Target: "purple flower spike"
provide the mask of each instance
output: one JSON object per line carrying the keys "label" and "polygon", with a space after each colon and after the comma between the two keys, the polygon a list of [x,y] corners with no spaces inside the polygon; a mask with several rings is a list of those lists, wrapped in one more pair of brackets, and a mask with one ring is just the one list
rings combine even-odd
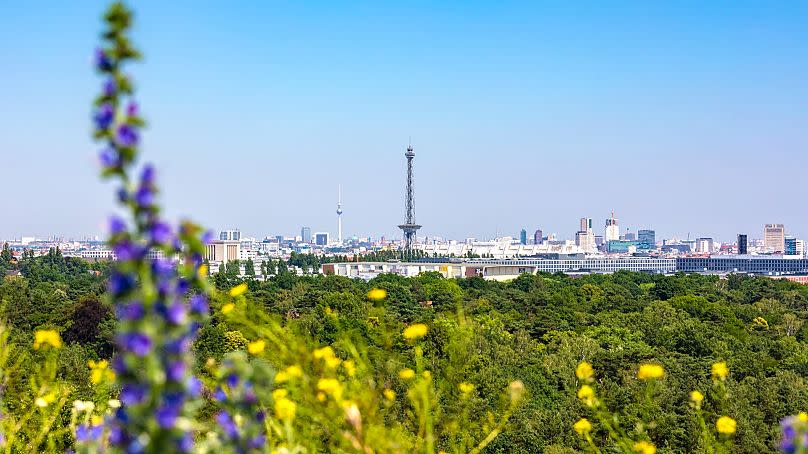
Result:
{"label": "purple flower spike", "polygon": [[125,232],[127,227],[125,221],[121,218],[117,216],[112,216],[109,220],[109,230],[110,234],[114,236]]}
{"label": "purple flower spike", "polygon": [[128,321],[138,320],[142,319],[145,313],[143,305],[139,302],[135,301],[127,304],[122,304],[118,306],[117,311],[118,317],[123,320]]}
{"label": "purple flower spike", "polygon": [[102,130],[106,130],[111,125],[114,118],[114,111],[112,105],[108,103],[103,103],[94,114],[94,118],[95,124],[97,129]]}
{"label": "purple flower spike", "polygon": [[214,234],[212,231],[208,230],[203,235],[201,239],[201,240],[205,245],[209,245],[214,239]]}
{"label": "purple flower spike", "polygon": [[155,170],[152,164],[146,164],[143,168],[140,179],[141,185],[146,186],[152,185],[155,180]]}
{"label": "purple flower spike", "polygon": [[193,313],[199,314],[203,314],[208,313],[209,309],[206,297],[200,294],[195,294],[189,299],[189,303],[190,309]]}
{"label": "purple flower spike", "polygon": [[166,319],[171,323],[175,325],[180,325],[184,323],[187,319],[187,314],[185,306],[182,302],[176,302],[169,306],[166,315]]}
{"label": "purple flower spike", "polygon": [[137,116],[138,112],[138,104],[133,101],[128,104],[127,109],[127,114],[129,117],[133,117]]}
{"label": "purple flower spike", "polygon": [[173,427],[179,414],[179,409],[172,406],[168,406],[164,405],[157,409],[155,416],[158,423],[161,428],[168,429]]}
{"label": "purple flower spike", "polygon": [[106,97],[111,97],[116,94],[117,88],[117,84],[115,80],[113,79],[109,79],[104,82],[103,88],[103,92]]}
{"label": "purple flower spike", "polygon": [[140,404],[145,398],[146,392],[144,388],[138,385],[130,384],[124,384],[122,387],[119,398],[124,405],[129,406]]}
{"label": "purple flower spike", "polygon": [[165,245],[171,243],[173,238],[173,234],[170,226],[166,223],[159,221],[152,223],[149,229],[149,234],[153,243],[160,245]]}
{"label": "purple flower spike", "polygon": [[177,361],[170,364],[167,369],[167,378],[172,381],[177,382],[182,382],[185,375],[186,369],[186,364],[182,361]]}
{"label": "purple flower spike", "polygon": [[79,442],[84,442],[89,441],[90,437],[90,431],[89,427],[85,424],[81,424],[76,427],[75,439]]}
{"label": "purple flower spike", "polygon": [[103,71],[108,71],[112,69],[112,62],[103,49],[97,48],[95,53],[94,64],[97,69]]}
{"label": "purple flower spike", "polygon": [[229,414],[225,411],[222,411],[216,415],[215,420],[222,429],[227,436],[234,439],[238,437],[238,429],[235,423]]}
{"label": "purple flower spike", "polygon": [[119,126],[117,132],[116,136],[116,140],[118,144],[124,147],[132,147],[137,145],[139,138],[136,129],[129,125],[125,124]]}
{"label": "purple flower spike", "polygon": [[121,166],[121,161],[120,156],[116,150],[111,148],[106,148],[99,153],[99,161],[102,166],[107,169],[112,169],[117,168]]}
{"label": "purple flower spike", "polygon": [[150,188],[146,187],[140,187],[137,191],[135,195],[135,200],[138,205],[142,208],[149,208],[153,205],[154,201],[154,193]]}
{"label": "purple flower spike", "polygon": [[186,387],[189,393],[192,397],[197,397],[201,394],[203,386],[201,381],[197,378],[195,376],[191,376],[188,380]]}
{"label": "purple flower spike", "polygon": [[178,449],[180,452],[187,453],[192,451],[194,447],[193,437],[191,433],[186,433],[178,442]]}
{"label": "purple flower spike", "polygon": [[152,342],[151,338],[144,334],[140,333],[129,333],[120,336],[120,344],[123,348],[123,349],[131,352],[137,356],[143,357],[149,354],[152,348]]}

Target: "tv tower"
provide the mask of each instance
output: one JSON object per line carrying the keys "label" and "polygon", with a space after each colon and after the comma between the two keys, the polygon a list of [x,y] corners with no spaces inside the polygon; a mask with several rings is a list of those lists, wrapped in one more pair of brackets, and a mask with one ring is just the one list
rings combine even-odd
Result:
{"label": "tv tower", "polygon": [[405,223],[398,226],[403,232],[404,240],[404,249],[405,257],[411,257],[416,233],[422,226],[415,224],[414,201],[413,170],[413,161],[415,154],[410,142],[406,150],[405,155],[407,162],[407,176],[405,202]]}
{"label": "tv tower", "polygon": [[343,243],[342,228],[342,214],[343,212],[341,204],[341,183],[338,187],[338,201],[337,208],[336,212],[338,216],[338,244],[341,246]]}

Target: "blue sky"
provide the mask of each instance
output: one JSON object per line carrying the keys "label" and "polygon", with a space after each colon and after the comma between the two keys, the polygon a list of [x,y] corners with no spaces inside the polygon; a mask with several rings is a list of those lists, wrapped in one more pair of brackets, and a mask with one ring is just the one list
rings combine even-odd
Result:
{"label": "blue sky", "polygon": [[[296,233],[302,225],[336,233],[336,186],[342,183],[345,233],[398,236],[395,226],[403,220],[404,150],[410,135],[416,152],[416,214],[425,234],[483,238],[537,228],[571,237],[581,216],[594,217],[598,231],[613,208],[625,228],[655,228],[661,237],[712,236],[730,241],[738,231],[760,238],[765,222],[783,222],[788,233],[808,238],[808,215],[805,208],[808,136],[808,2],[325,2],[140,2],[132,3],[137,13],[134,39],[147,58],[129,69],[138,83],[142,109],[150,124],[144,140],[144,158],[157,163],[170,217],[189,216],[212,228],[240,227],[245,234]],[[99,29],[103,2],[0,2],[0,173],[4,185],[0,236],[102,234],[103,218],[114,210],[109,186],[96,180],[95,146],[89,138],[89,102],[99,83],[88,65]]]}

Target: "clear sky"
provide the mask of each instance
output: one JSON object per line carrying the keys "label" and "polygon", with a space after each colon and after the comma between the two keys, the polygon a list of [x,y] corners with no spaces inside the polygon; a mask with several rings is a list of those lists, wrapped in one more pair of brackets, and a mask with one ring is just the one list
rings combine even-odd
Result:
{"label": "clear sky", "polygon": [[[247,235],[299,233],[301,225],[336,234],[336,187],[342,183],[345,234],[400,236],[395,226],[403,220],[404,152],[409,135],[415,148],[417,219],[426,235],[484,238],[538,228],[571,238],[581,216],[593,217],[598,231],[613,208],[623,228],[656,228],[658,237],[711,236],[730,241],[738,231],[760,238],[765,222],[783,222],[788,233],[807,238],[806,189],[808,166],[808,2],[686,1],[664,2],[275,1],[255,2],[137,1],[135,40],[147,58],[130,69],[139,85],[142,108],[150,126],[144,137],[144,156],[158,165],[170,216],[189,216],[214,229],[238,227]],[[96,147],[89,138],[89,101],[100,85],[89,65],[100,26],[101,2],[6,1],[0,5],[0,236],[102,234],[103,219],[113,210],[111,187],[96,180]]]}

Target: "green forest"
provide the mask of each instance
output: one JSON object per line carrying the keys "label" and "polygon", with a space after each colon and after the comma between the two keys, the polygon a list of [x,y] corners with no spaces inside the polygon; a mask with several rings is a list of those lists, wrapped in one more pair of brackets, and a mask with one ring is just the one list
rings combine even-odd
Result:
{"label": "green forest", "polygon": [[[332,346],[338,357],[348,358],[356,348],[376,383],[391,383],[392,392],[407,392],[396,384],[395,369],[411,362],[412,350],[401,334],[406,327],[424,323],[429,329],[421,343],[425,369],[432,371],[436,387],[435,406],[448,415],[459,402],[451,384],[459,382],[474,384],[472,417],[483,419],[502,410],[502,390],[515,380],[523,382],[526,393],[501,432],[484,451],[564,453],[587,449],[587,445],[572,429],[574,423],[592,411],[577,396],[576,366],[583,361],[590,363],[604,403],[630,431],[638,425],[660,452],[703,452],[700,426],[688,401],[691,390],[701,390],[706,396],[703,408],[708,423],[724,413],[738,421],[730,451],[747,453],[774,452],[779,448],[781,419],[808,408],[808,286],[763,277],[682,275],[666,276],[624,272],[571,278],[564,275],[525,275],[505,284],[476,278],[448,280],[433,272],[410,278],[384,274],[368,282],[324,275],[297,276],[285,271],[265,282],[216,275],[212,280],[223,292],[246,283],[242,304],[248,320],[268,320],[311,347]],[[3,316],[18,356],[35,359],[43,353],[32,348],[35,329],[56,329],[64,340],[55,374],[69,385],[70,393],[64,401],[91,400],[97,391],[92,385],[88,361],[110,360],[114,352],[115,313],[104,295],[109,264],[91,264],[53,252],[41,257],[24,256],[18,263],[4,262],[2,268],[20,270],[22,277],[7,277],[0,286]],[[202,328],[193,348],[198,372],[205,375],[205,365],[246,349],[255,329],[243,319],[227,317],[216,311],[209,325]],[[34,368],[21,368],[6,384],[5,412],[22,412],[8,396],[17,390],[22,393]],[[635,376],[640,363],[662,364],[666,373],[649,395],[646,385]],[[729,369],[724,396],[717,396],[709,374],[712,363],[725,362]],[[407,422],[407,404],[386,408],[385,420]],[[595,423],[592,436],[598,446],[613,446],[608,434]],[[469,332],[463,351],[457,351],[457,330]],[[70,411],[59,413],[55,427],[69,426]],[[269,348],[264,353],[270,365],[282,363]],[[372,289],[383,289],[387,297],[377,300],[368,296]]]}

